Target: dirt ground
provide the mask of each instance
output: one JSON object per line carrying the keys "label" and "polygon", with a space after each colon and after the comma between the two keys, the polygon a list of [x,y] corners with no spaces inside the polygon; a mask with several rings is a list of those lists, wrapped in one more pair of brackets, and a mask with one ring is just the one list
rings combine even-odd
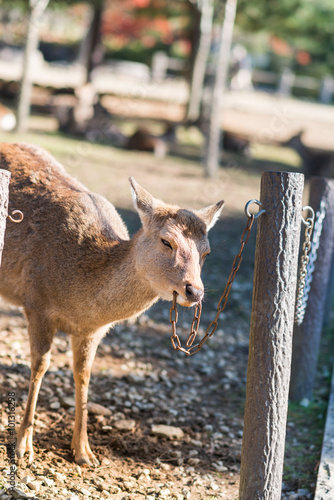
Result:
{"label": "dirt ground", "polygon": [[[74,384],[71,366],[71,353],[69,338],[61,331],[55,339],[51,366],[43,381],[38,403],[34,437],[35,459],[31,466],[24,460],[18,465],[14,498],[60,499],[83,500],[89,498],[138,499],[195,500],[237,499],[242,439],[249,324],[251,309],[255,230],[244,253],[244,259],[225,311],[215,334],[199,353],[190,358],[174,351],[170,343],[169,304],[160,301],[134,324],[118,324],[102,341],[95,360],[89,395],[89,440],[99,462],[97,467],[80,467],[74,464],[70,450],[71,435],[74,421]],[[159,161],[150,154],[127,153],[49,134],[33,134],[25,135],[24,140],[44,145],[76,176],[92,189],[105,195],[119,208],[132,233],[138,228],[138,217],[132,212],[127,178],[132,175],[159,198],[196,208],[226,198],[227,206],[221,220],[210,233],[212,252],[205,265],[203,279],[207,289],[202,322],[203,329],[214,316],[217,300],[226,283],[232,262],[239,247],[239,239],[246,220],[242,212],[245,201],[259,196],[260,169],[295,169],[297,164],[288,166],[289,157],[276,151],[276,156],[285,162],[259,160],[254,162],[233,157],[227,159],[227,168],[221,170],[217,181],[204,180],[199,164],[185,159],[166,159]],[[22,417],[29,386],[29,349],[25,320],[21,310],[0,302],[0,383],[2,398],[0,421],[1,444],[0,469],[0,500],[13,498],[5,490],[8,463],[5,446],[8,417],[6,410],[7,393],[14,391],[17,405],[15,414],[17,429]],[[310,437],[308,423],[289,421],[288,428],[287,458],[302,446],[304,456],[310,457],[310,465],[291,465],[283,486],[285,498],[313,498],[325,412],[315,407],[320,425]],[[180,335],[185,342],[191,319],[189,311],[180,310]],[[178,433],[179,438],[156,435],[154,425],[168,425],[170,433]],[[320,396],[324,400],[328,397],[325,390]],[[12,136],[4,136],[4,140],[12,140]],[[329,375],[322,372],[323,381]]]}
{"label": "dirt ground", "polygon": [[[101,343],[95,362],[90,387],[90,401],[103,406],[91,409],[88,429],[91,445],[100,463],[96,468],[77,467],[73,462],[70,451],[71,432],[74,420],[74,385],[71,367],[71,353],[69,340],[63,332],[57,336],[53,348],[52,364],[44,379],[39,398],[34,442],[36,454],[31,467],[24,461],[18,465],[17,486],[23,493],[16,493],[48,499],[79,498],[150,499],[194,499],[237,498],[242,434],[242,403],[246,373],[248,320],[251,288],[247,275],[251,270],[247,264],[252,259],[253,241],[240,280],[234,287],[234,295],[231,299],[234,313],[226,312],[220,327],[212,340],[194,357],[188,358],[172,349],[170,341],[169,311],[167,303],[159,303],[133,325],[117,325]],[[4,400],[8,392],[15,392],[17,425],[21,420],[28,389],[29,373],[29,346],[26,330],[26,322],[20,310],[1,302],[0,307],[1,356],[1,384]],[[204,326],[213,315],[219,285],[228,274],[227,263],[232,256],[229,239],[222,238],[224,222],[220,222],[211,240],[216,253],[225,254],[208,262],[205,281],[209,288],[203,320]],[[177,440],[152,434],[152,426],[162,424],[182,429],[184,435]],[[180,335],[185,342],[190,322],[189,312],[180,310]],[[2,407],[1,431],[5,432],[8,419],[5,403]],[[2,445],[1,467],[3,476],[7,471],[5,449]],[[244,221],[235,221],[234,225],[240,230]],[[238,321],[233,320],[236,305],[238,309]],[[138,223],[134,215],[130,225]],[[117,426],[125,426],[125,430],[119,431]]]}

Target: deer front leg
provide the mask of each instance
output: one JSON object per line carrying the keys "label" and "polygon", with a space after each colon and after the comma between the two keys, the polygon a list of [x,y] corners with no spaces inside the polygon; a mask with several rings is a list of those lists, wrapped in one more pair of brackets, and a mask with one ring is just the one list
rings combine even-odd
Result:
{"label": "deer front leg", "polygon": [[99,331],[88,337],[82,337],[72,336],[73,362],[73,369],[76,392],[76,409],[74,431],[71,445],[76,463],[80,465],[84,464],[91,465],[98,462],[90,448],[87,433],[87,404],[88,388],[92,365],[98,344],[105,332],[103,329],[103,332]]}
{"label": "deer front leg", "polygon": [[29,464],[33,461],[34,454],[33,447],[33,430],[34,418],[39,391],[43,377],[49,366],[51,350],[51,346],[55,331],[43,318],[37,317],[30,313],[27,316],[29,321],[28,330],[30,340],[31,362],[31,376],[28,397],[25,412],[22,423],[18,432],[16,453],[19,459],[23,457],[26,452],[28,455]]}

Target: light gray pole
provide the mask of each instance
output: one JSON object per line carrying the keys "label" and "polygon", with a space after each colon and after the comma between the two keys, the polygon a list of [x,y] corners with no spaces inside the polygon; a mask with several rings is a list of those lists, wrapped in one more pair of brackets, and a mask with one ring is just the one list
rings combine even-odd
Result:
{"label": "light gray pole", "polygon": [[31,98],[33,83],[33,75],[32,58],[38,47],[39,37],[39,29],[42,16],[50,0],[29,0],[29,18],[28,22],[25,47],[23,63],[22,74],[18,104],[17,115],[17,123],[16,130],[19,132],[25,132],[28,128],[28,120],[30,112]]}
{"label": "light gray pole", "polygon": [[334,243],[334,180],[313,177],[311,181],[309,204],[316,212],[320,206],[320,202],[324,201],[325,216],[323,223],[315,265],[304,319],[301,325],[296,325],[294,330],[290,393],[291,400],[299,401],[305,398],[311,399],[315,376],[319,346],[323,324],[328,286],[331,273],[331,268]]}
{"label": "light gray pole", "polygon": [[9,171],[0,169],[0,266],[1,262],[2,253],[4,245],[4,238],[8,213],[8,207],[9,185],[11,175]]}
{"label": "light gray pole", "polygon": [[280,500],[281,494],[283,464],[285,441],[294,315],[301,222],[304,175],[296,173],[264,172],[261,181],[261,201],[266,212],[259,218],[257,236],[255,260],[253,299],[250,333],[249,355],[246,390],[246,400],[242,455],[239,500]]}

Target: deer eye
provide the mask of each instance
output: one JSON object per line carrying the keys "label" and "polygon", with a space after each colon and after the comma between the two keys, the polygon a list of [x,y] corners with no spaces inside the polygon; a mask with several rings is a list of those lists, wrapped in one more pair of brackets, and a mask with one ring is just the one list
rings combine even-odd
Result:
{"label": "deer eye", "polygon": [[205,253],[206,254],[203,254],[202,258],[204,262],[206,258],[206,257],[210,255],[211,252],[209,251]]}
{"label": "deer eye", "polygon": [[161,241],[164,245],[171,249],[172,249],[172,247],[170,243],[166,240],[162,238]]}

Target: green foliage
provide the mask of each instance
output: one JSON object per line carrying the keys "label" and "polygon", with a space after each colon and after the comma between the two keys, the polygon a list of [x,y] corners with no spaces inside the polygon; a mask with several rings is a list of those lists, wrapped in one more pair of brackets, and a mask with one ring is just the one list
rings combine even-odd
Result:
{"label": "green foliage", "polygon": [[[279,37],[288,43],[295,51],[302,50],[310,53],[312,60],[310,67],[312,74],[334,73],[334,40],[332,35],[334,30],[334,3],[330,0],[320,0],[316,2],[309,0],[255,0],[251,3],[246,0],[239,0],[236,25],[243,31],[249,33],[265,33]],[[294,69],[299,69],[296,61]],[[304,67],[302,73],[307,73]]]}

